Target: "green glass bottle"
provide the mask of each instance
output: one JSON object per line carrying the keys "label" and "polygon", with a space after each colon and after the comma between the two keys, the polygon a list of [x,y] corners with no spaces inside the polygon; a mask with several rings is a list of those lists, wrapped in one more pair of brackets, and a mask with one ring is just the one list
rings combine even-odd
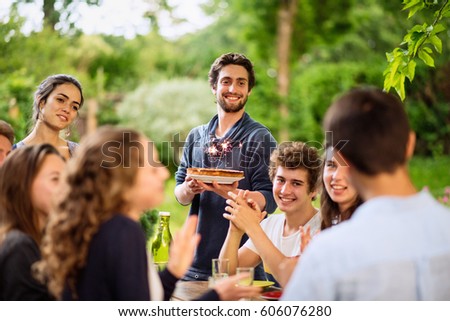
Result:
{"label": "green glass bottle", "polygon": [[165,269],[169,259],[169,252],[170,244],[172,240],[172,236],[170,230],[169,221],[170,223],[170,212],[159,212],[159,226],[156,237],[152,244],[152,250],[153,260],[155,264],[159,271]]}

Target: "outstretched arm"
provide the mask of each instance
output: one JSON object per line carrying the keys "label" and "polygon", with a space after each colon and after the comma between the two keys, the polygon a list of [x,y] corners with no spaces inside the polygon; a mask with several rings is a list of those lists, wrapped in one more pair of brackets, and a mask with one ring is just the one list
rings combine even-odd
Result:
{"label": "outstretched arm", "polygon": [[229,259],[229,271],[230,275],[236,274],[236,267],[239,266],[238,252],[241,240],[244,233],[230,222],[230,224],[227,235],[220,251],[219,258],[224,258]]}
{"label": "outstretched arm", "polygon": [[255,267],[260,263],[261,259],[258,255],[248,248],[243,246],[239,248],[240,242],[242,237],[244,233],[238,229],[230,221],[230,227],[226,238],[220,252],[220,258],[229,258],[229,269],[230,275],[235,275],[237,267]]}

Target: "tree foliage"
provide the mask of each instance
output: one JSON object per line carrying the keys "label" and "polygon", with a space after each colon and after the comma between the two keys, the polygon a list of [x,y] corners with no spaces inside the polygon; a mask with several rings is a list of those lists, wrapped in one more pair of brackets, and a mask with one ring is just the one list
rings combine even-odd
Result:
{"label": "tree foliage", "polygon": [[448,0],[441,1],[435,0],[404,0],[404,5],[403,10],[409,10],[408,18],[412,17],[417,13],[423,10],[431,10],[434,14],[433,21],[429,23],[417,24],[408,31],[399,47],[395,48],[393,51],[386,54],[388,65],[384,73],[385,78],[384,83],[384,90],[388,91],[393,87],[402,100],[406,98],[405,87],[405,83],[406,77],[411,83],[415,76],[417,61],[420,60],[426,65],[430,67],[435,67],[435,61],[434,56],[438,53],[442,53],[442,41],[439,34],[446,30],[446,27],[440,23],[442,19],[450,17],[450,4]]}
{"label": "tree foliage", "polygon": [[[255,63],[256,83],[246,107],[251,116],[268,127],[279,141],[281,129],[286,129],[290,140],[322,141],[321,125],[323,114],[335,96],[352,87],[367,84],[382,87],[386,65],[385,53],[392,50],[399,42],[400,36],[411,22],[423,28],[423,21],[434,21],[433,11],[438,6],[424,7],[406,20],[409,9],[402,11],[402,3],[389,0],[329,0],[323,1],[299,0],[288,63],[290,87],[287,96],[280,97],[277,85],[278,66],[276,53],[277,43],[277,10],[280,2],[265,0],[213,0],[205,5],[217,21],[205,29],[184,36],[176,40],[165,39],[155,31],[129,39],[119,36],[53,32],[50,27],[27,35],[21,33],[24,21],[13,8],[9,17],[0,21],[0,118],[10,121],[15,126],[18,140],[26,134],[33,93],[41,80],[53,73],[71,73],[81,81],[87,101],[96,101],[98,124],[112,123],[135,127],[143,131],[157,142],[165,163],[172,164],[174,155],[164,149],[175,134],[180,133],[181,141],[185,138],[189,129],[207,121],[215,111],[213,97],[207,82],[208,69],[215,58],[226,52],[243,52]],[[407,111],[418,138],[417,151],[424,155],[450,154],[450,113],[446,107],[450,101],[450,60],[447,53],[450,49],[447,32],[435,33],[442,43],[442,55],[437,55],[438,42],[428,43],[436,68],[428,68],[417,55],[413,81],[407,89]],[[80,110],[79,137],[85,132],[87,104]],[[278,109],[281,101],[288,107],[289,116],[283,120]],[[445,26],[446,13],[438,24]],[[401,47],[407,51],[407,43]]]}
{"label": "tree foliage", "polygon": [[[44,15],[43,23],[45,28],[46,27],[52,30],[62,29],[61,21],[68,25],[65,27],[69,30],[75,28],[75,22],[71,18],[72,13],[73,13],[76,6],[83,2],[89,5],[99,5],[100,0],[64,0],[60,1],[54,0],[42,0],[42,11]],[[13,5],[16,9],[19,3],[34,3],[34,0],[14,0]],[[56,5],[57,1],[60,6],[59,10]]]}
{"label": "tree foliage", "polygon": [[[79,5],[83,3],[89,6],[98,6],[102,4],[103,0],[42,0],[43,24],[45,28],[56,31],[61,31],[64,33],[74,33],[74,31],[79,31],[76,26],[77,20],[76,14]],[[157,31],[159,28],[159,12],[164,11],[171,15],[172,15],[172,7],[167,0],[146,0],[147,4],[147,8],[145,12],[143,12],[143,16],[148,19],[153,30]],[[17,8],[20,3],[35,3],[35,0],[14,0],[13,7]]]}
{"label": "tree foliage", "polygon": [[159,82],[153,85],[146,83],[141,85],[133,92],[128,95],[118,107],[117,111],[123,125],[130,126],[139,130],[144,133],[151,139],[159,144],[160,159],[173,170],[178,166],[181,149],[188,134],[191,129],[207,122],[216,113],[214,98],[210,90],[207,79],[201,80],[183,78]]}

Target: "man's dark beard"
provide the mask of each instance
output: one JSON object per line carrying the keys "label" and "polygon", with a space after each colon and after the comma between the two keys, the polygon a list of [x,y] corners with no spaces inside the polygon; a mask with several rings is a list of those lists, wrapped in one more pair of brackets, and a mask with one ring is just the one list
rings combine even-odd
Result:
{"label": "man's dark beard", "polygon": [[248,98],[247,96],[244,101],[236,106],[231,108],[228,106],[227,105],[223,99],[221,97],[218,101],[219,105],[222,109],[224,111],[227,113],[236,113],[240,111],[244,108]]}

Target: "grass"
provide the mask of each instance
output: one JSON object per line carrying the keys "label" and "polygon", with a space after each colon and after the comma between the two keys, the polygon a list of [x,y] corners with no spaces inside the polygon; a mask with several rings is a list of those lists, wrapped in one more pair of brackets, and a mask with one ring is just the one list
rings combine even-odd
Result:
{"label": "grass", "polygon": [[450,157],[446,157],[440,157],[433,159],[431,158],[415,157],[411,160],[409,169],[412,180],[416,187],[420,190],[426,186],[435,198],[443,196],[445,192],[445,188],[450,186]]}
{"label": "grass", "polygon": [[[433,159],[432,158],[414,157],[409,164],[409,169],[412,180],[418,190],[420,190],[427,187],[434,197],[438,198],[444,196],[446,187],[450,187],[450,157],[441,157]],[[173,177],[166,183],[166,197],[164,203],[157,209],[160,211],[167,211],[171,212],[171,220],[170,227],[172,233],[176,232],[183,224],[189,212],[189,206],[183,206],[178,203],[174,195],[175,181]],[[315,206],[319,206],[319,202],[315,201]]]}

